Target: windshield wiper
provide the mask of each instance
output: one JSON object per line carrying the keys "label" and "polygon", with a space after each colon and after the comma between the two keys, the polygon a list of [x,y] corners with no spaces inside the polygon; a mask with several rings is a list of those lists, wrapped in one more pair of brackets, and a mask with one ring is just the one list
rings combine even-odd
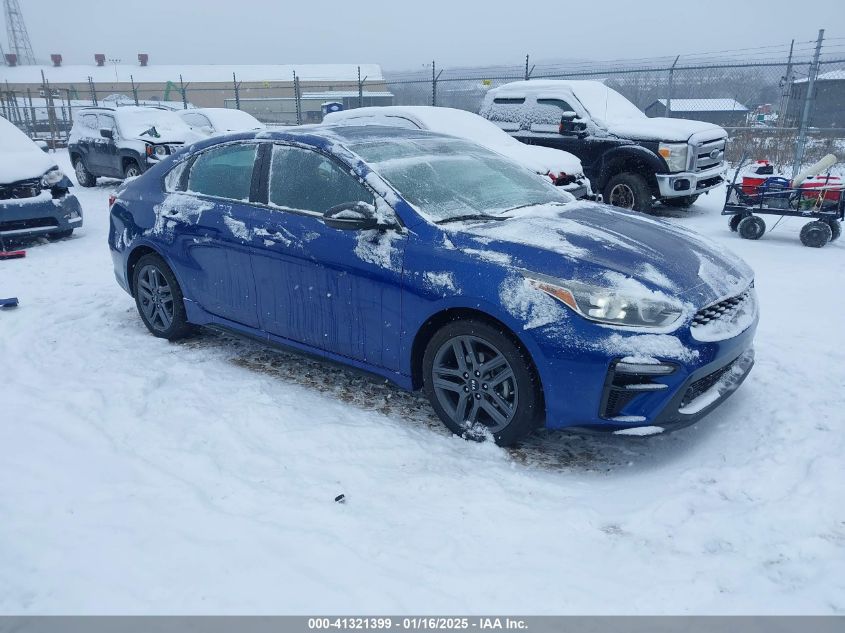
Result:
{"label": "windshield wiper", "polygon": [[463,215],[459,215],[434,222],[439,225],[440,224],[471,220],[487,220],[502,221],[508,219],[508,216],[494,216],[486,214],[467,214]]}
{"label": "windshield wiper", "polygon": [[557,201],[548,201],[550,202],[531,203],[520,205],[506,209],[503,213],[508,213],[512,211],[531,207],[547,205],[564,206],[569,203]]}

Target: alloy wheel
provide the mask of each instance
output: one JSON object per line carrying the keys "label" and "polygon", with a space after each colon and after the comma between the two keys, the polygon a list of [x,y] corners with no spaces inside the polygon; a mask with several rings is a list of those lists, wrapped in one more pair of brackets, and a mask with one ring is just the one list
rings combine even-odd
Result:
{"label": "alloy wheel", "polygon": [[163,332],[169,329],[173,321],[174,315],[174,304],[172,291],[163,273],[155,265],[145,265],[138,275],[138,290],[141,309],[145,318],[155,331]]}
{"label": "alloy wheel", "polygon": [[514,371],[505,357],[495,346],[480,338],[472,336],[458,336],[447,341],[437,350],[432,369],[432,385],[439,403],[455,423],[472,428],[477,424],[485,425],[492,434],[500,431],[509,425],[516,412],[519,395]]}
{"label": "alloy wheel", "polygon": [[620,183],[614,186],[611,190],[609,198],[609,202],[611,205],[627,209],[634,209],[635,197],[633,189],[628,184]]}

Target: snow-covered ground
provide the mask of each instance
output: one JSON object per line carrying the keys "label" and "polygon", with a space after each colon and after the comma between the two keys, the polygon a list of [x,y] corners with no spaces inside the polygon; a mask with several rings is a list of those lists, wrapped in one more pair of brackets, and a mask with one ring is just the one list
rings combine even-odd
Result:
{"label": "snow-covered ground", "polygon": [[[93,190],[75,188],[85,211],[85,227],[68,240],[31,246],[25,259],[0,262],[0,296],[18,295],[21,307],[0,314],[0,613],[684,613],[845,613],[845,334],[845,240],[816,251],[800,246],[798,220],[787,220],[757,243],[740,240],[718,214],[719,196],[703,197],[691,211],[671,211],[671,221],[701,231],[740,253],[756,270],[762,317],[757,339],[757,366],[737,395],[695,427],[665,435],[585,437],[544,432],[512,451],[456,439],[444,431],[423,399],[338,368],[211,333],[174,345],[148,335],[130,299],[114,282],[106,240],[108,183]],[[69,174],[66,154],[56,155]]]}

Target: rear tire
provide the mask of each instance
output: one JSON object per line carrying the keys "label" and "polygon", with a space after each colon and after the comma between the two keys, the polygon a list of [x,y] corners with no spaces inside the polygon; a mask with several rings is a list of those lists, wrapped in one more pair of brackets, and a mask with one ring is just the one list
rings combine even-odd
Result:
{"label": "rear tire", "polygon": [[766,226],[764,220],[757,216],[751,216],[743,217],[738,224],[738,232],[743,239],[756,240],[763,236],[766,230]]}
{"label": "rear tire", "polygon": [[424,390],[435,411],[446,426],[454,433],[468,439],[482,439],[487,430],[499,446],[508,446],[517,442],[537,427],[543,412],[543,402],[541,388],[529,356],[509,335],[500,328],[479,320],[465,319],[450,322],[434,334],[427,347],[423,359]]}
{"label": "rear tire", "polygon": [[829,226],[830,226],[832,235],[831,234],[830,242],[836,241],[840,237],[842,232],[841,223],[839,220],[832,219],[827,221]]}
{"label": "rear tire", "polygon": [[651,190],[645,178],[639,174],[631,172],[623,172],[611,178],[604,188],[603,196],[605,203],[622,208],[643,212],[647,212],[651,209],[653,200]]}
{"label": "rear tire", "polygon": [[685,208],[693,205],[698,200],[700,193],[695,195],[685,196],[682,197],[661,199],[661,201],[664,205],[675,208]]}
{"label": "rear tire", "polygon": [[94,187],[96,184],[96,177],[87,170],[81,158],[77,158],[74,164],[74,170],[78,184],[83,187]]}
{"label": "rear tire", "polygon": [[133,273],[133,290],[138,311],[145,325],[154,336],[172,341],[190,335],[194,328],[187,320],[182,293],[174,274],[166,263],[158,254],[150,253],[140,258],[136,264]]}
{"label": "rear tire", "polygon": [[800,239],[803,245],[808,247],[819,248],[823,247],[826,243],[832,239],[832,230],[829,224],[823,221],[816,220],[808,223],[803,226],[800,233]]}

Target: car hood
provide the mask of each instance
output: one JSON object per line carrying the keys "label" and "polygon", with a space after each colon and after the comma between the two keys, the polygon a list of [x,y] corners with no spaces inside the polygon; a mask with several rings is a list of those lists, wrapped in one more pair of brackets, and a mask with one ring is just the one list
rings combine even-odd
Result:
{"label": "car hood", "polygon": [[515,210],[507,221],[471,222],[449,237],[455,245],[469,255],[565,280],[574,280],[608,287],[632,280],[653,291],[677,298],[699,308],[743,291],[753,282],[753,272],[745,262],[729,251],[695,233],[639,213],[618,210],[607,205],[585,202],[574,202],[564,205],[547,205]]}
{"label": "car hood", "polygon": [[583,175],[584,171],[580,160],[572,154],[564,151],[546,147],[525,144],[518,142],[515,146],[496,150],[537,173],[545,174],[550,172],[556,174],[564,173],[576,176]]}
{"label": "car hood", "polygon": [[24,180],[39,178],[56,165],[52,157],[39,149],[33,144],[32,150],[16,151],[0,151],[0,184],[5,185]]}
{"label": "car hood", "polygon": [[606,128],[608,132],[618,137],[641,141],[653,141],[686,142],[694,135],[703,134],[714,138],[727,136],[726,130],[711,123],[684,119],[664,118],[657,118],[635,118],[615,120],[606,122]]}

